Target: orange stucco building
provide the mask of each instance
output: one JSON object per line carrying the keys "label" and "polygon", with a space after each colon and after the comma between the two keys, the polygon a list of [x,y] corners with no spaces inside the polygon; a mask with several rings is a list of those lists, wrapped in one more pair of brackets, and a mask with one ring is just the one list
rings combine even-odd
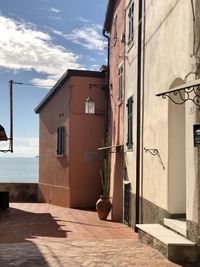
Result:
{"label": "orange stucco building", "polygon": [[[39,188],[38,197],[40,202],[46,202],[66,207],[75,207],[79,208],[90,207],[94,207],[101,193],[101,185],[100,170],[102,167],[102,154],[97,151],[97,148],[102,146],[104,135],[104,97],[105,71],[68,70],[49,92],[47,95],[36,108],[35,112],[39,114],[40,119],[39,148]],[[95,114],[85,114],[85,102],[88,97],[95,101]]]}

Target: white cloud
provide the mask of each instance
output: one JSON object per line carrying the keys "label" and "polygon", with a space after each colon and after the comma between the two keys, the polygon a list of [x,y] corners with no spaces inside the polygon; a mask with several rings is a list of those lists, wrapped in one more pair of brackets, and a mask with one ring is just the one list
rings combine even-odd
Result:
{"label": "white cloud", "polygon": [[[14,152],[12,155],[10,152],[6,153],[1,153],[1,157],[4,156],[24,157],[34,157],[38,155],[39,155],[39,139],[37,138],[14,138]],[[0,150],[1,149],[8,149],[8,142],[1,142]]]}
{"label": "white cloud", "polygon": [[90,20],[86,19],[82,17],[77,17],[78,20],[85,23],[90,23]]}
{"label": "white cloud", "polygon": [[50,7],[50,11],[56,13],[60,13],[61,10],[57,9],[52,7],[51,9]]}
{"label": "white cloud", "polygon": [[[46,33],[37,30],[34,26],[24,22],[19,22],[6,17],[0,16],[0,31],[1,35],[0,42],[0,68],[3,68],[15,70],[22,70],[31,71],[33,70],[37,72],[47,74],[50,85],[54,84],[61,75],[69,68],[82,68],[78,61],[80,57],[72,52],[67,50],[63,47],[52,43],[52,39],[50,35]],[[36,85],[37,80],[38,79],[34,79]]]}
{"label": "white cloud", "polygon": [[86,48],[87,49],[92,50],[96,50],[101,51],[104,49],[105,45],[102,35],[100,31],[101,30],[101,26],[92,24],[92,25],[79,28],[73,29],[71,33],[67,34],[65,34],[61,32],[54,29],[52,29],[52,32],[66,39],[71,41],[75,44],[77,44]]}
{"label": "white cloud", "polygon": [[93,70],[99,71],[101,66],[97,64],[92,64],[94,65],[91,65],[90,69]]}
{"label": "white cloud", "polygon": [[58,16],[50,16],[47,18],[55,20],[62,22],[63,22],[62,18]]}

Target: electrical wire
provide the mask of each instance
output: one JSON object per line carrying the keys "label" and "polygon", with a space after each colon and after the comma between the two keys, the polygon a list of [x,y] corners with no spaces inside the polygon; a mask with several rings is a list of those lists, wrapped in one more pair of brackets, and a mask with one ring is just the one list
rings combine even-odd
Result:
{"label": "electrical wire", "polygon": [[23,85],[37,87],[43,87],[48,88],[46,87],[51,88],[54,86],[49,86],[40,84],[36,85],[27,83],[19,82],[14,82],[16,81],[13,82],[14,84]]}

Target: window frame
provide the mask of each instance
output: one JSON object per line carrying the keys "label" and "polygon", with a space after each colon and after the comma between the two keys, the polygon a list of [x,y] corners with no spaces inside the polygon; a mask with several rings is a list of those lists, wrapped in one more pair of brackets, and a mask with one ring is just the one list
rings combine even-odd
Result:
{"label": "window frame", "polygon": [[129,47],[133,42],[134,38],[134,23],[135,7],[134,2],[135,1],[131,0],[129,5],[128,12],[128,38],[127,43]]}
{"label": "window frame", "polygon": [[123,84],[124,80],[123,69],[123,63],[122,63],[118,65],[118,101],[121,103],[123,100],[123,95],[124,97],[123,90]]}
{"label": "window frame", "polygon": [[115,46],[117,42],[118,38],[118,15],[116,14],[113,21],[114,29],[113,41],[114,45]]}

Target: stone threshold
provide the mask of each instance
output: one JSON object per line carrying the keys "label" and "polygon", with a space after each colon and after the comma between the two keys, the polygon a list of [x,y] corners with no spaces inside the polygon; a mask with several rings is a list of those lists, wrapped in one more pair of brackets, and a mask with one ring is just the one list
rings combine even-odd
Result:
{"label": "stone threshold", "polygon": [[175,262],[186,262],[190,263],[192,262],[196,262],[198,258],[198,254],[196,246],[196,243],[194,243],[182,236],[176,233],[175,232],[164,227],[159,224],[137,224],[138,232],[138,236],[140,241],[160,251],[167,259],[172,261]]}

